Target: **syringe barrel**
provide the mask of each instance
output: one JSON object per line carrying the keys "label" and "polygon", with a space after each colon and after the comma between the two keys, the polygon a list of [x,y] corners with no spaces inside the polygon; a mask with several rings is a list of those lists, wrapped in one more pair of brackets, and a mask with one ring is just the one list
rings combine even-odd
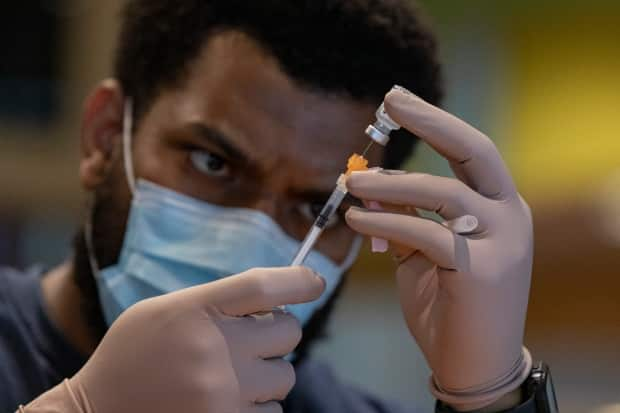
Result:
{"label": "syringe barrel", "polygon": [[340,205],[346,196],[347,192],[346,187],[343,183],[344,179],[339,179],[338,185],[330,197],[317,218],[308,234],[307,234],[290,266],[297,266],[302,265],[308,255],[318,240],[330,218],[336,213]]}
{"label": "syringe barrel", "polygon": [[303,264],[306,258],[316,243],[318,239],[323,231],[323,229],[313,225],[313,226],[302,243],[300,248],[291,263],[291,266],[299,266]]}
{"label": "syringe barrel", "polygon": [[337,211],[345,197],[347,193],[346,188],[344,190],[338,186],[331,195],[327,202],[316,219],[313,225],[323,229],[328,222]]}

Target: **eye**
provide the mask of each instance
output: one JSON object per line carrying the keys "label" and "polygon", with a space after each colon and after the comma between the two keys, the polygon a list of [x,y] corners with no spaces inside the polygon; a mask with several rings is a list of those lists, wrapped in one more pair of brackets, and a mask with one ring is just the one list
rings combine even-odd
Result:
{"label": "eye", "polygon": [[205,150],[195,150],[190,153],[190,159],[196,169],[205,174],[214,177],[227,177],[230,173],[230,167],[224,159],[212,153]]}
{"label": "eye", "polygon": [[[319,215],[324,206],[324,203],[314,202],[309,202],[298,205],[298,209],[301,215],[310,222],[314,222]],[[326,225],[325,229],[333,228],[340,222],[340,218],[338,213],[336,213],[331,216]]]}

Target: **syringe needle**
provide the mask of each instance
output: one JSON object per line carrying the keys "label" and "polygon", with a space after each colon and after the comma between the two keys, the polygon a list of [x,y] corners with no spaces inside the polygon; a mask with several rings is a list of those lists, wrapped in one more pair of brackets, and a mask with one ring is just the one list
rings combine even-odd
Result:
{"label": "syringe needle", "polygon": [[367,153],[373,145],[374,143],[375,142],[371,140],[369,144],[367,146],[363,152],[361,156],[364,157],[365,157]]}

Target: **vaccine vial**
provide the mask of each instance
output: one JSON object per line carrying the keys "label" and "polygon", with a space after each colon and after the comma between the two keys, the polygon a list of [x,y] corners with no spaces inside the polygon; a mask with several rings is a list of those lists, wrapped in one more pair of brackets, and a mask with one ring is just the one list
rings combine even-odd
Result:
{"label": "vaccine vial", "polygon": [[373,141],[385,147],[390,140],[390,133],[401,128],[402,127],[392,119],[390,117],[385,110],[384,103],[382,103],[376,112],[376,117],[377,121],[372,125],[369,125],[365,132]]}

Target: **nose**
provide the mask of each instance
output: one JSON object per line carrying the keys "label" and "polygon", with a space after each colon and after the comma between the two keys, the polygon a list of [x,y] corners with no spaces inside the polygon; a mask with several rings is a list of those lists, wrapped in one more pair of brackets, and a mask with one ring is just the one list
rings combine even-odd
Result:
{"label": "nose", "polygon": [[284,193],[272,192],[268,193],[264,192],[249,203],[247,207],[261,212],[269,216],[274,222],[278,224],[281,229],[290,236],[294,238],[299,239],[307,229],[299,228],[291,212],[291,202]]}

